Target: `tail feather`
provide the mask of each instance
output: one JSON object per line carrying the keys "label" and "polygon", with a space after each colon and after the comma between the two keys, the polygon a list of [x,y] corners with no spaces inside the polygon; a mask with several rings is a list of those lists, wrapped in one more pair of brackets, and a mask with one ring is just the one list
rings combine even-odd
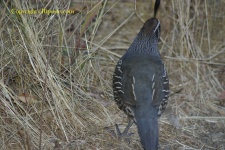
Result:
{"label": "tail feather", "polygon": [[158,121],[158,117],[154,115],[150,115],[152,114],[150,113],[146,114],[142,114],[144,115],[141,117],[135,117],[136,121],[136,126],[137,124],[138,131],[140,138],[142,144],[144,149],[147,150],[157,150],[159,145],[159,136],[158,138],[159,130]]}

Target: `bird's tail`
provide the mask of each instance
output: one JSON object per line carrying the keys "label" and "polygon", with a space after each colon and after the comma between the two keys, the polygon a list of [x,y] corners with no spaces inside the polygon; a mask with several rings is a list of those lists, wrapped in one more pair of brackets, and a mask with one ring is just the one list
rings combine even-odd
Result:
{"label": "bird's tail", "polygon": [[136,123],[138,130],[138,131],[140,138],[142,144],[144,149],[147,150],[157,150],[159,145],[159,141],[158,137],[159,131],[158,123],[158,119],[157,115],[154,115],[149,112],[147,114],[142,112],[140,113],[137,111],[135,114]]}

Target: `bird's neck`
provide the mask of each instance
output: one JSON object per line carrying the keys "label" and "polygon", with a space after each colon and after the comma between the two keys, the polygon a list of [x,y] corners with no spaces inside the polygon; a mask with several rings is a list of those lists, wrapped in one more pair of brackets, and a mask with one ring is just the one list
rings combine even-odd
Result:
{"label": "bird's neck", "polygon": [[146,38],[145,36],[145,40],[135,39],[133,43],[131,45],[127,52],[129,54],[133,55],[137,55],[139,54],[148,55],[156,57],[160,57],[160,54],[158,48],[158,40],[150,38]]}

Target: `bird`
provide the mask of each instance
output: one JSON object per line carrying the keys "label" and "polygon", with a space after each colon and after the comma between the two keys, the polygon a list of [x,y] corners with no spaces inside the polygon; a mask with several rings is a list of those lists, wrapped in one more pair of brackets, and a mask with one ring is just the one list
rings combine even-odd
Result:
{"label": "bird", "polygon": [[169,94],[169,80],[168,76],[167,71],[163,62],[159,51],[158,44],[160,37],[161,28],[160,21],[156,17],[157,11],[160,4],[160,0],[156,0],[154,8],[154,16],[146,21],[134,40],[128,49],[125,53],[119,60],[116,65],[115,70],[113,76],[113,91],[114,99],[119,109],[123,111],[128,117],[128,123],[124,131],[120,132],[118,125],[116,123],[116,129],[119,135],[123,136],[126,135],[129,129],[134,122],[136,124],[141,143],[145,150],[155,150],[159,148],[159,128],[158,119],[164,111],[168,102]]}

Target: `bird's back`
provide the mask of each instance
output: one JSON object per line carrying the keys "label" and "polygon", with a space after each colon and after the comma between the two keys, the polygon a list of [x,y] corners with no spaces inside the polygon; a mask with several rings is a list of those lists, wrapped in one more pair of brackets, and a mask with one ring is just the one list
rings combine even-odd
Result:
{"label": "bird's back", "polygon": [[[163,78],[164,70],[164,65],[160,58],[155,57],[151,55],[146,55],[145,53],[141,53],[133,55],[126,53],[119,63],[119,71],[117,70],[116,74],[120,73],[120,80],[122,93],[117,96],[121,105],[122,110],[126,113],[127,110],[130,109],[137,125],[138,131],[142,144],[146,148],[157,149],[158,145],[158,114],[160,106],[164,99],[166,93],[163,93],[164,87],[164,76]],[[115,82],[118,80],[114,80],[114,84]]]}
{"label": "bird's back", "polygon": [[[130,107],[134,114],[135,119],[142,144],[146,148],[153,150],[158,149],[158,113],[160,104],[163,100],[163,96],[161,91],[163,90],[163,76],[162,78],[163,70],[163,66],[162,62],[148,55],[137,55],[131,58],[130,56],[128,60],[124,59],[124,66],[127,66],[121,69],[124,70],[124,76],[126,76],[123,81],[124,88],[123,86],[124,93],[126,100],[135,104]],[[133,79],[133,87],[131,84]],[[131,60],[134,63],[130,63]]]}
{"label": "bird's back", "polygon": [[141,54],[137,54],[139,55],[128,56],[130,57],[124,57],[123,62],[121,69],[123,73],[122,84],[122,89],[124,92],[124,101],[129,103],[133,105],[139,105],[143,104],[149,106],[149,105],[154,106],[158,106],[163,99],[163,96],[158,96],[160,95],[156,93],[163,91],[163,76],[162,78],[163,70],[163,65],[161,60],[158,60],[149,55]]}

